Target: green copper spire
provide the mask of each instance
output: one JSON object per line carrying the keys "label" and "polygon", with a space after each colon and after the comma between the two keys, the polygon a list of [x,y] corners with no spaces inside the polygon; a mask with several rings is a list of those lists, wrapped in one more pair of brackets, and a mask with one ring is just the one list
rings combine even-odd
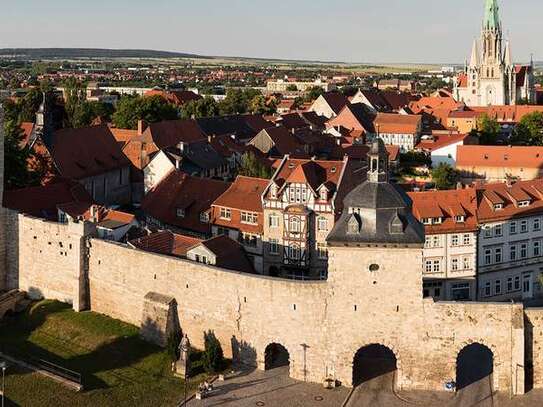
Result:
{"label": "green copper spire", "polygon": [[486,0],[485,5],[485,15],[483,23],[483,28],[489,30],[499,30],[500,26],[499,7],[497,1],[498,0]]}

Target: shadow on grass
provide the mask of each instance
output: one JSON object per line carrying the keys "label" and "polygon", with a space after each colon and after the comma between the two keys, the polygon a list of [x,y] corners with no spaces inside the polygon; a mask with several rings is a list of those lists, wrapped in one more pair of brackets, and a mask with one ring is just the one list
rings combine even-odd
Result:
{"label": "shadow on grass", "polygon": [[61,312],[72,312],[69,305],[56,302],[44,302],[35,305],[22,315],[11,317],[0,324],[0,351],[19,359],[31,363],[41,359],[80,373],[85,390],[92,390],[109,388],[120,385],[144,383],[149,381],[149,376],[166,377],[165,372],[154,369],[139,369],[136,365],[148,356],[161,353],[163,349],[143,341],[135,330],[129,335],[118,337],[93,349],[86,349],[76,342],[40,331],[43,340],[51,340],[52,347],[64,347],[64,353],[73,353],[73,356],[62,357],[37,344],[32,340],[31,335],[42,326],[51,315]]}

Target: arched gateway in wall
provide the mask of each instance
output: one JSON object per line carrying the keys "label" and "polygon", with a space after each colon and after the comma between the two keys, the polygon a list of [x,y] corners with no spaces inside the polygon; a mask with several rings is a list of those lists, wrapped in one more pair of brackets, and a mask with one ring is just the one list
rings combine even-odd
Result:
{"label": "arched gateway in wall", "polygon": [[373,344],[360,348],[356,353],[353,360],[353,372],[352,383],[354,387],[372,381],[379,387],[392,389],[395,385],[397,370],[397,360],[396,356],[392,350],[384,345],[376,344]]}
{"label": "arched gateway in wall", "polygon": [[290,364],[290,355],[287,349],[283,345],[276,343],[271,343],[266,347],[264,360],[266,361],[264,366],[265,370],[270,370],[283,367],[288,367]]}
{"label": "arched gateway in wall", "polygon": [[458,354],[456,364],[456,384],[457,390],[462,390],[471,386],[485,386],[494,391],[494,355],[491,349],[486,346],[479,343],[473,343],[464,347]]}

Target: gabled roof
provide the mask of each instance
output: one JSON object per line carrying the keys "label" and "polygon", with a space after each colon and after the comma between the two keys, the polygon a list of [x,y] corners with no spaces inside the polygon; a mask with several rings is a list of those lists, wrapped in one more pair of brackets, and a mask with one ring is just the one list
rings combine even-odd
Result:
{"label": "gabled roof", "polygon": [[197,119],[196,122],[203,133],[208,136],[234,135],[239,139],[248,139],[252,138],[263,129],[274,126],[273,124],[267,121],[260,115],[248,115],[237,115],[221,116]]}
{"label": "gabled roof", "polygon": [[336,91],[335,91],[325,93],[321,96],[326,102],[331,109],[337,116],[340,112],[349,102],[347,97],[341,93]]}
{"label": "gabled roof", "polygon": [[130,162],[121,150],[110,130],[106,125],[73,129],[64,129],[54,132],[51,143],[47,148],[61,176],[66,178],[79,179],[85,178],[105,173],[114,170],[130,166]]}
{"label": "gabled roof", "polygon": [[[426,234],[450,233],[457,232],[477,231],[477,196],[475,188],[466,188],[468,189],[456,190],[430,191],[420,192],[412,192],[408,193],[413,205],[413,213],[420,222],[425,218],[442,218],[442,224],[425,225]],[[457,222],[454,216],[464,216],[464,222]]]}
{"label": "gabled roof", "polygon": [[5,191],[3,199],[3,206],[10,209],[33,216],[50,220],[58,220],[58,207],[62,205],[71,204],[76,204],[88,208],[93,202],[92,198],[80,183],[66,179],[56,179],[51,183],[43,186],[31,187]]}
{"label": "gabled roof", "polygon": [[214,169],[226,164],[226,160],[217,152],[207,140],[203,141],[195,142],[185,145],[183,152],[176,147],[172,147],[162,150],[174,165],[176,160],[180,160],[182,166],[182,170],[186,170],[187,174],[192,174],[194,171],[199,172],[203,170]]}
{"label": "gabled roof", "polygon": [[216,266],[219,267],[235,271],[254,274],[255,273],[253,265],[249,260],[242,246],[237,242],[224,235],[221,235],[202,242],[196,245],[195,247],[202,245],[212,252],[216,257]]}
{"label": "gabled roof", "polygon": [[238,176],[236,179],[224,193],[213,202],[213,206],[217,206],[257,213],[263,213],[262,202],[262,194],[268,185],[270,181],[267,179]]}
{"label": "gabled roof", "polygon": [[[201,213],[209,211],[213,202],[230,187],[230,183],[204,178],[192,177],[174,170],[147,193],[142,202],[142,210],[148,215],[164,224],[172,226],[202,234],[210,234],[210,224],[201,222],[200,217]],[[184,217],[177,217],[177,209],[182,209],[186,212]]]}
{"label": "gabled roof", "polygon": [[463,143],[468,136],[468,134],[456,134],[444,135],[434,135],[432,140],[421,140],[415,148],[426,151],[432,152],[447,146],[457,143]]}
{"label": "gabled roof", "polygon": [[420,131],[421,127],[422,117],[419,115],[405,115],[386,113],[378,113],[373,123],[376,131],[380,133],[401,134],[415,134]]}
{"label": "gabled roof", "polygon": [[254,144],[253,142],[258,137],[265,135],[267,135],[272,142],[274,147],[270,153],[274,155],[283,156],[288,154],[295,155],[304,155],[304,149],[302,144],[298,140],[294,134],[281,125],[276,127],[273,127],[262,130],[254,139],[249,142],[250,144]]}
{"label": "gabled roof", "polygon": [[543,147],[537,146],[489,146],[469,145],[457,146],[457,167],[499,167],[532,168],[543,168]]}
{"label": "gabled roof", "polygon": [[150,124],[143,133],[144,140],[149,143],[153,142],[159,150],[174,146],[182,142],[188,143],[205,140],[206,136],[195,121],[190,119],[164,121]]}
{"label": "gabled roof", "polygon": [[186,258],[187,250],[202,242],[204,240],[193,237],[184,235],[176,234],[170,231],[161,231],[131,241],[128,243],[136,248],[142,250],[154,253],[173,256],[175,257]]}

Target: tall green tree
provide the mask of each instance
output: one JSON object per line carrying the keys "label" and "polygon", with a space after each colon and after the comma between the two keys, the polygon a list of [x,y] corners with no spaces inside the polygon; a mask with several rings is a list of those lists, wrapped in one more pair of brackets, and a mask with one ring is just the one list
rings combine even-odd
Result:
{"label": "tall green tree", "polygon": [[251,101],[249,105],[249,109],[250,113],[263,115],[268,114],[272,114],[276,113],[277,109],[277,103],[272,99],[269,103],[263,95],[256,95]]}
{"label": "tall green tree", "polygon": [[318,98],[320,96],[325,93],[323,89],[321,87],[315,86],[307,90],[303,100],[306,102],[312,102]]}
{"label": "tall green tree", "polygon": [[223,369],[224,365],[224,356],[222,348],[220,343],[213,332],[209,331],[210,332],[204,332],[204,340],[205,348],[203,356],[203,362],[206,372],[211,373],[217,372]]}
{"label": "tall green tree", "polygon": [[206,97],[199,100],[192,101],[184,105],[181,109],[181,118],[197,118],[212,117],[216,116],[220,114],[219,104],[211,97]]}
{"label": "tall green tree", "polygon": [[472,131],[471,135],[479,138],[479,143],[482,145],[495,145],[498,137],[501,133],[501,129],[499,124],[496,120],[489,117],[488,115],[484,114],[478,121],[477,126],[477,130]]}
{"label": "tall green tree", "polygon": [[460,178],[458,171],[453,168],[449,165],[442,162],[438,167],[433,169],[431,173],[432,177],[437,189],[442,190],[453,189],[456,185]]}
{"label": "tall green tree", "polygon": [[269,179],[273,176],[271,168],[268,167],[261,163],[253,152],[246,152],[242,157],[241,164],[237,174],[249,177]]}
{"label": "tall green tree", "polygon": [[514,144],[533,146],[543,146],[543,112],[533,112],[523,117],[515,128],[511,141]]}
{"label": "tall green tree", "polygon": [[118,128],[133,129],[137,129],[138,120],[143,120],[149,123],[153,123],[166,120],[174,120],[179,118],[179,113],[176,107],[168,102],[159,95],[149,97],[131,96],[122,97],[117,106],[117,109],[112,118],[113,122]]}
{"label": "tall green tree", "polygon": [[81,109],[81,105],[85,102],[85,95],[83,87],[81,83],[74,78],[69,78],[63,83],[64,91],[64,98],[65,102],[64,106],[66,115],[65,120],[64,126],[72,128],[81,127],[77,121],[79,116],[78,110]]}

